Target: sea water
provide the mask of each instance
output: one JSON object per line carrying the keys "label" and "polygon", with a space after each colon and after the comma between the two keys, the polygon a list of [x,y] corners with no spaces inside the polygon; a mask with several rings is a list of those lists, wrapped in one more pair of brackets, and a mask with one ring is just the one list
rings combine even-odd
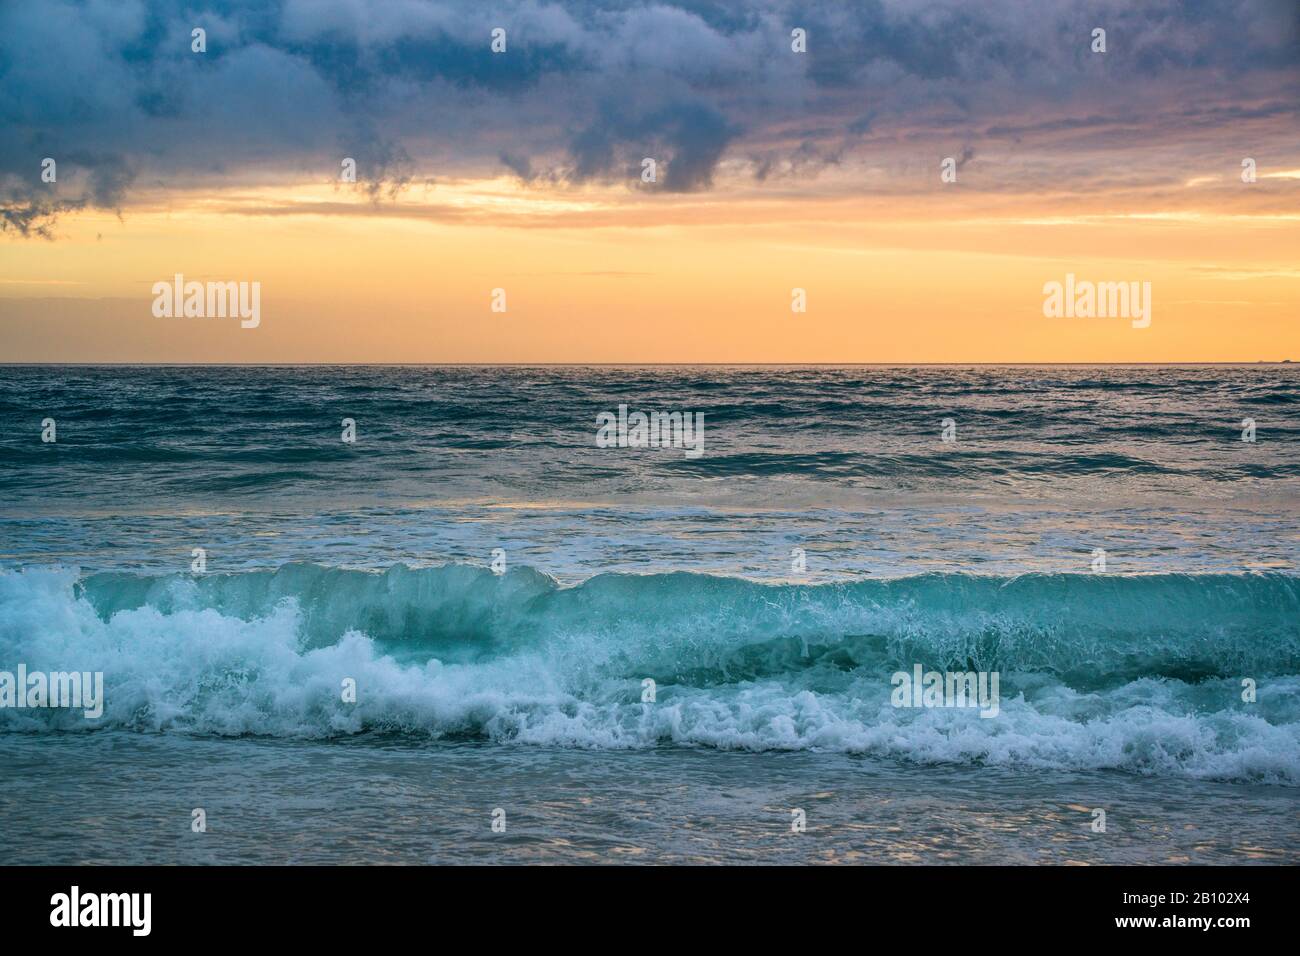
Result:
{"label": "sea water", "polygon": [[[1299,371],[1290,366],[809,368],[46,367],[0,367],[0,671],[103,673],[103,712],[0,706],[0,824],[12,862],[752,861],[757,862],[1296,862],[1300,773]],[[969,707],[896,707],[890,675],[915,670],[998,675],[997,716]],[[704,451],[597,442],[600,420],[623,407],[701,417]]]}

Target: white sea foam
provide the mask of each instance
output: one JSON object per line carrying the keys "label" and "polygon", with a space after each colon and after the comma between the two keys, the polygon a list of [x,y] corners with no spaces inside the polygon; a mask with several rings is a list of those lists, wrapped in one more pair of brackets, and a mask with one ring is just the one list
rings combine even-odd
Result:
{"label": "white sea foam", "polygon": [[[99,614],[73,570],[32,569],[0,574],[0,663],[23,659],[33,669],[104,671],[105,713],[93,726],[202,734],[316,737],[374,732],[477,735],[499,741],[592,748],[637,748],[673,743],[734,750],[822,750],[874,754],[921,762],[974,762],[1035,768],[1113,768],[1145,773],[1300,784],[1300,676],[1261,677],[1258,702],[1243,704],[1236,679],[1219,675],[1194,682],[1149,676],[1080,691],[1050,673],[1004,673],[1001,713],[987,721],[973,711],[893,708],[888,664],[776,653],[764,631],[757,666],[744,656],[728,658],[710,635],[631,635],[616,628],[601,631],[585,619],[567,619],[531,642],[497,642],[477,652],[430,650],[377,641],[353,627],[326,642],[307,626],[306,597],[278,596],[271,605],[239,613],[202,605],[211,597],[183,578],[169,582],[170,599]],[[0,731],[90,730],[79,715],[56,710],[0,712]],[[640,680],[650,668],[662,668],[669,652],[679,659],[676,677],[659,674],[656,703],[640,703]],[[345,702],[340,690],[346,677],[356,680],[357,702]]]}

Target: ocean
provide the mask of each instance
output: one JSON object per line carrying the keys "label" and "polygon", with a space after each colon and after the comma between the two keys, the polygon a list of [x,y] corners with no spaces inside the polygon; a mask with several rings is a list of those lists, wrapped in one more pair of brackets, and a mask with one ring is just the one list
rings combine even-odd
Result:
{"label": "ocean", "polygon": [[[6,863],[690,862],[695,863],[1300,863],[1300,365],[1251,366],[765,367],[0,367],[0,671],[103,673],[102,710],[0,704],[0,822]],[[899,676],[936,672],[996,679],[997,702],[900,699]],[[700,422],[696,443],[600,440],[600,421],[635,422],[638,412]]]}

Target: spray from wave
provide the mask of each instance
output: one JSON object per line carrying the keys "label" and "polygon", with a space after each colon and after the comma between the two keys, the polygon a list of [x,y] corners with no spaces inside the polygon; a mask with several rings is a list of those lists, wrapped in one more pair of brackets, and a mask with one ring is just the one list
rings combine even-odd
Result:
{"label": "spray from wave", "polygon": [[[0,730],[42,732],[100,727],[199,734],[322,737],[378,732],[597,748],[633,748],[672,744],[755,750],[826,750],[883,755],[921,762],[973,762],[1044,768],[1095,768],[1300,785],[1300,578],[1282,574],[981,576],[952,574],[822,585],[772,584],[695,574],[601,575],[570,588],[526,567],[498,577],[486,569],[462,565],[372,572],[294,564],[271,571],[200,575],[95,574],[50,567],[0,573],[0,667],[105,672],[105,715],[93,724],[68,711],[0,709]],[[988,721],[972,710],[894,708],[889,675],[918,663],[929,669],[1001,672],[1001,713]],[[1258,684],[1257,701],[1241,699],[1246,677]],[[641,702],[646,679],[654,682],[655,701]],[[344,682],[355,681],[356,702],[344,700]]]}

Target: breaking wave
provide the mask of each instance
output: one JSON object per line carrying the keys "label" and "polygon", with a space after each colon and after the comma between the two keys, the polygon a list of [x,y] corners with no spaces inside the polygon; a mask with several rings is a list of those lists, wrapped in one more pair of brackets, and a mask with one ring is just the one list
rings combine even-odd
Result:
{"label": "breaking wave", "polygon": [[[773,584],[696,574],[601,575],[569,588],[528,567],[501,576],[467,564],[374,572],[293,564],[270,571],[199,575],[82,574],[66,567],[0,572],[0,669],[103,671],[106,691],[104,717],[89,722],[76,710],[0,708],[0,730],[36,733],[106,727],[151,732],[312,737],[377,733],[478,737],[493,741],[601,748],[632,748],[671,744],[747,750],[815,749],[876,754],[921,762],[973,762],[1050,768],[1098,768],[1300,785],[1300,578],[1284,574],[978,576],[948,573],[823,585]],[[1000,672],[1000,716],[982,720],[977,710],[893,708],[890,675],[917,664],[930,669]],[[348,678],[356,683],[356,702],[345,702],[340,689]],[[1241,700],[1245,678],[1257,683],[1257,701]],[[645,679],[655,681],[655,702],[641,703]]]}

